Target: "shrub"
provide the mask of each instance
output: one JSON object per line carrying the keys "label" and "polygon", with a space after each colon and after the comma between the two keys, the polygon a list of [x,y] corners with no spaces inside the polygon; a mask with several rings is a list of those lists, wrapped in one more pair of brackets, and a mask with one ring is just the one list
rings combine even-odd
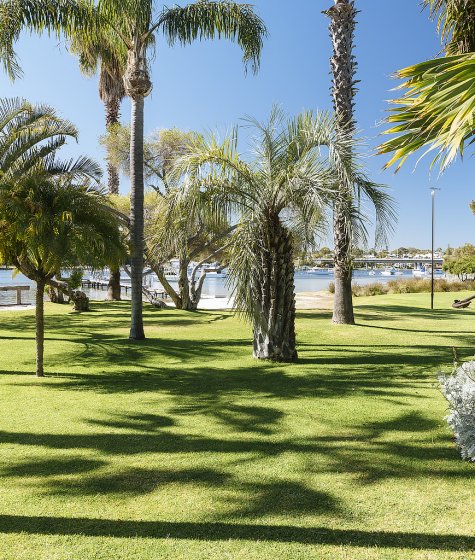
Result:
{"label": "shrub", "polygon": [[457,444],[459,447],[463,458],[468,460],[475,461],[475,361],[471,361],[463,364],[454,371],[452,375],[445,375],[441,374],[439,378],[441,390],[448,402],[450,407],[450,413],[446,418],[449,425],[453,430]]}
{"label": "shrub", "polygon": [[[367,295],[367,296],[387,294],[388,293],[402,294],[409,293],[429,293],[431,290],[431,280],[428,278],[410,278],[406,279],[389,280],[386,284],[377,283],[369,284],[365,286],[358,286],[354,293],[358,296]],[[449,281],[445,279],[437,279],[434,283],[434,292],[454,292],[471,290],[475,290],[475,281]]]}
{"label": "shrub", "polygon": [[335,284],[334,282],[330,282],[328,287],[328,291],[332,294],[336,293],[335,292]]}
{"label": "shrub", "polygon": [[383,295],[388,293],[388,288],[384,284],[376,282],[374,283],[362,286],[357,284],[356,283],[352,285],[352,292],[355,297],[374,296],[379,295]]}

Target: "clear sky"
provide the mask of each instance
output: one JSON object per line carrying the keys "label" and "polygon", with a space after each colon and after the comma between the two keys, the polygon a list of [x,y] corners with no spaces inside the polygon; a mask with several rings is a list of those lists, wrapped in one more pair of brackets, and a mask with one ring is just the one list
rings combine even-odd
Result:
{"label": "clear sky", "polygon": [[[255,8],[267,25],[270,35],[264,46],[260,74],[245,76],[238,47],[223,41],[197,43],[191,46],[170,48],[159,39],[157,55],[151,67],[154,90],[146,102],[146,131],[174,126],[193,130],[230,129],[242,116],[251,115],[263,120],[267,116],[273,103],[279,103],[287,113],[293,114],[305,109],[331,109],[329,63],[331,47],[327,29],[327,18],[320,12],[332,5],[332,0],[254,0]],[[356,39],[356,54],[359,65],[360,90],[356,100],[358,126],[372,148],[379,142],[380,125],[397,82],[390,77],[395,70],[434,56],[441,50],[435,26],[421,10],[419,0],[356,0],[360,11]],[[396,175],[391,171],[381,172],[386,157],[369,157],[367,163],[372,179],[389,185],[397,201],[399,221],[390,246],[430,247],[430,204],[429,183],[442,189],[437,195],[437,213],[436,244],[443,247],[475,242],[475,218],[467,206],[475,196],[474,180],[475,162],[471,157],[455,164],[440,178],[436,169],[429,173],[429,159],[424,159],[414,171],[415,158]],[[66,156],[85,153],[100,160],[104,156],[97,140],[104,130],[103,108],[97,94],[97,80],[81,77],[76,61],[57,40],[33,37],[25,34],[17,45],[25,76],[12,85],[5,76],[0,76],[3,96],[22,96],[33,102],[45,102],[55,107],[62,116],[74,122],[80,130],[80,142],[65,149]],[[129,103],[123,103],[122,118],[125,123],[129,117]],[[120,188],[124,193],[128,191],[127,179]]]}

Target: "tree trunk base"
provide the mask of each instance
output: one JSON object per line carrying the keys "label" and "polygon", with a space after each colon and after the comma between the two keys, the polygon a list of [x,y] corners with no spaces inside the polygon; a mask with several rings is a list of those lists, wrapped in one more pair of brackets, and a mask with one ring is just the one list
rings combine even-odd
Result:
{"label": "tree trunk base", "polygon": [[268,348],[260,346],[257,350],[254,346],[253,357],[256,359],[261,360],[265,360],[282,363],[294,363],[298,361],[298,354],[296,350],[287,353],[277,352]]}
{"label": "tree trunk base", "polygon": [[71,298],[74,304],[74,310],[80,312],[89,311],[89,299],[84,292],[80,291],[72,291]]}
{"label": "tree trunk base", "polygon": [[111,270],[108,286],[107,297],[106,299],[109,301],[121,301],[121,297],[120,274],[120,270]]}
{"label": "tree trunk base", "polygon": [[132,340],[145,340],[145,336],[144,331],[143,329],[132,329],[130,330],[129,339]]}
{"label": "tree trunk base", "polygon": [[150,302],[152,306],[158,309],[163,309],[168,308],[167,304],[161,299],[154,299]]}
{"label": "tree trunk base", "polygon": [[335,288],[333,313],[332,322],[335,324],[341,324],[354,325],[355,321],[353,308],[352,289],[351,283],[352,281],[352,270],[341,275],[335,274],[335,278],[334,282]]}

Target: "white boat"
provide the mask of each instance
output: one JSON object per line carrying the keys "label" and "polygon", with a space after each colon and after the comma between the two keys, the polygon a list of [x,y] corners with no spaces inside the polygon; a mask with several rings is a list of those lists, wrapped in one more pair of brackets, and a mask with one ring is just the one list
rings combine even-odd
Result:
{"label": "white boat", "polygon": [[424,278],[430,276],[431,274],[430,268],[427,268],[423,266],[421,266],[421,267],[412,271],[413,276],[417,278]]}
{"label": "white boat", "polygon": [[370,270],[368,274],[370,275],[368,276],[376,276],[376,271],[372,270]]}
{"label": "white boat", "polygon": [[385,268],[381,273],[382,276],[393,276],[396,274],[396,270],[393,268]]}
{"label": "white boat", "polygon": [[[421,268],[413,270],[413,276],[417,278],[426,278],[431,277],[431,267],[421,267]],[[439,269],[435,269],[434,272],[434,276],[438,276],[439,278],[444,276],[444,272],[443,271]]]}
{"label": "white boat", "polygon": [[227,276],[227,273],[226,269],[218,265],[210,265],[208,266],[204,266],[202,269],[203,272],[206,272],[206,275],[210,277],[219,277],[223,278]]}
{"label": "white boat", "polygon": [[327,268],[315,266],[310,269],[307,271],[313,274],[319,274],[326,275],[333,274],[334,270],[333,268]]}

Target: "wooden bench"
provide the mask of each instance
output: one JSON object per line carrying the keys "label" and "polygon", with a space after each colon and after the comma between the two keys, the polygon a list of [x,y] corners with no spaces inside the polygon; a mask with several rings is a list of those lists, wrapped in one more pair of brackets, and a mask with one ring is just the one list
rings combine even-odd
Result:
{"label": "wooden bench", "polygon": [[22,291],[29,291],[31,286],[27,285],[19,285],[15,286],[13,285],[9,285],[7,286],[0,286],[0,291],[16,291],[17,297],[17,305],[22,305],[21,294]]}

